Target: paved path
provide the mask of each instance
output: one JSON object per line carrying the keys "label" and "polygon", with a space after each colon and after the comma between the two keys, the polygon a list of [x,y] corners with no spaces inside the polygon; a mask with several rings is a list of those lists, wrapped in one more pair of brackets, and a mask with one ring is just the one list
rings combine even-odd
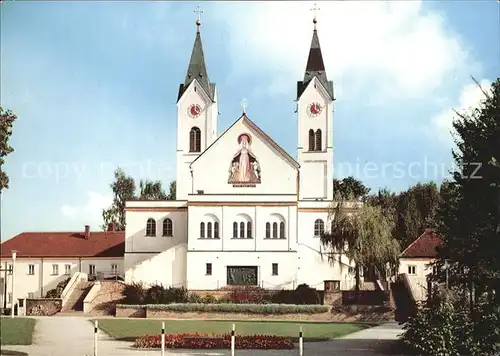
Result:
{"label": "paved path", "polygon": [[[86,317],[37,317],[33,345],[25,346],[1,346],[5,349],[25,352],[32,356],[93,356],[94,339],[93,327]],[[340,339],[323,342],[304,343],[304,356],[355,356],[384,355],[377,351],[382,344],[396,340],[401,331],[401,327],[395,323],[391,323],[357,332]],[[152,356],[161,355],[161,351],[150,351],[133,349],[130,342],[117,341],[110,338],[105,334],[99,331],[98,356],[122,356],[143,355]],[[197,355],[216,356],[225,356],[230,355],[230,350],[210,350],[206,351],[186,350],[167,350],[166,355],[171,356],[193,356]],[[278,356],[299,355],[298,348],[290,351],[278,350],[259,351],[255,350],[236,350],[237,356]]]}

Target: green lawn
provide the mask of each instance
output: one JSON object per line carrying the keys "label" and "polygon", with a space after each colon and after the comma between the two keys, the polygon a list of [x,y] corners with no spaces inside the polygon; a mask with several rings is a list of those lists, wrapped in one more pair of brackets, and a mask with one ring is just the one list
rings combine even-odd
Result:
{"label": "green lawn", "polygon": [[[166,334],[181,333],[206,333],[211,334],[230,333],[233,322],[235,325],[236,334],[244,334],[248,335],[259,334],[267,334],[281,336],[287,336],[293,338],[298,338],[299,329],[302,325],[304,341],[318,341],[331,339],[364,329],[370,326],[369,324],[327,323],[314,322],[278,321],[216,321],[212,320],[208,321],[196,320],[165,320]],[[115,339],[124,340],[133,340],[147,334],[161,334],[161,328],[162,320],[112,319],[99,319],[99,328]]]}
{"label": "green lawn", "polygon": [[9,317],[0,317],[0,335],[1,345],[28,345],[32,344],[32,338],[36,320],[31,318],[16,317],[13,319]]}

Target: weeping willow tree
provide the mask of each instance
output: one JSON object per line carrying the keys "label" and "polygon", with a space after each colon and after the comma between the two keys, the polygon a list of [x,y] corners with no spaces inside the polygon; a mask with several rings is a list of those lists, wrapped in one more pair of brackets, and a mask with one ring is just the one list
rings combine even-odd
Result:
{"label": "weeping willow tree", "polygon": [[331,252],[327,254],[331,263],[338,261],[332,257],[337,254],[345,255],[354,266],[353,270],[356,281],[356,290],[360,290],[360,268],[375,268],[379,275],[384,278],[388,275],[393,275],[398,268],[399,263],[400,247],[399,243],[393,236],[394,222],[392,218],[384,216],[380,207],[365,204],[353,211],[347,208],[347,202],[339,202],[332,212],[332,230],[321,235],[321,241],[324,248]]}

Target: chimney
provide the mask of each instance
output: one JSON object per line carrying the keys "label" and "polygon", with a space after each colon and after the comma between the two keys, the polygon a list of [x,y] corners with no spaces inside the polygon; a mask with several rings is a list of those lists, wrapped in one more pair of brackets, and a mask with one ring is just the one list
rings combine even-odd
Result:
{"label": "chimney", "polygon": [[107,232],[115,232],[116,230],[115,222],[110,222],[112,223],[109,223],[107,228]]}
{"label": "chimney", "polygon": [[84,235],[85,239],[89,239],[90,237],[90,227],[89,225],[85,225],[85,233]]}

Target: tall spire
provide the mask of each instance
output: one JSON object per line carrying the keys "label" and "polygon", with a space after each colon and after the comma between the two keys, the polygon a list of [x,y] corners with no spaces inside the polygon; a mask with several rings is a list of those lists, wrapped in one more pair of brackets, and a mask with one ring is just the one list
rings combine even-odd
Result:
{"label": "tall spire", "polygon": [[208,75],[205,62],[201,37],[200,31],[201,23],[200,15],[203,11],[199,6],[193,11],[198,14],[196,22],[197,29],[194,43],[184,83],[180,85],[178,99],[179,100],[182,95],[195,78],[211,100],[214,100],[214,84],[209,81]]}
{"label": "tall spire", "polygon": [[[315,77],[318,79],[328,93],[332,100],[334,100],[333,89],[333,82],[328,81],[318,36],[317,31],[317,23],[316,12],[313,19],[314,28],[307,62],[303,82],[298,82],[297,91],[297,99],[299,98],[311,80]],[[310,10],[317,12],[316,11],[320,9],[315,6],[315,7]]]}

